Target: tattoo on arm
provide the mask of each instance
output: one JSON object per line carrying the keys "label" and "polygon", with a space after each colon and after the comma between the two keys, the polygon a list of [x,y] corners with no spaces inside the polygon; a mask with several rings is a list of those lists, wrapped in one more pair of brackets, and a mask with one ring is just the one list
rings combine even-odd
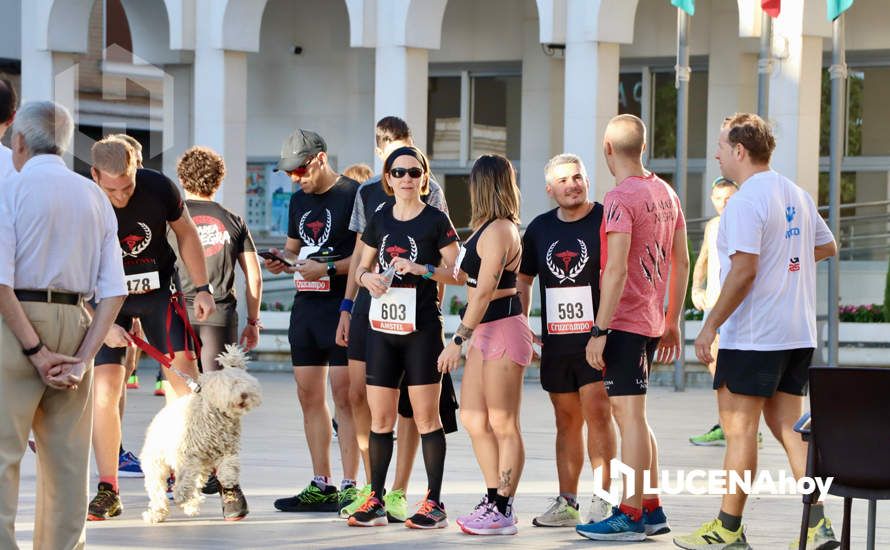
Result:
{"label": "tattoo on arm", "polygon": [[465,326],[461,322],[454,333],[466,340],[470,338],[473,333],[474,329],[471,329]]}
{"label": "tattoo on arm", "polygon": [[503,491],[509,490],[512,486],[512,468],[508,468],[507,470],[501,472],[500,475],[498,489]]}

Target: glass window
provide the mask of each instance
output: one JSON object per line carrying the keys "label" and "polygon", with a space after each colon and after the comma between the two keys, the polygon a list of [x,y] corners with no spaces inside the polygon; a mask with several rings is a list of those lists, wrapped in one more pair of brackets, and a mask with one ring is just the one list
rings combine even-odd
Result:
{"label": "glass window", "polygon": [[[890,87],[890,67],[863,67],[848,70],[847,87],[845,156],[890,156],[890,131],[886,122],[890,117],[890,107],[886,100],[886,92]],[[830,135],[831,81],[827,69],[823,69],[822,78],[820,132],[820,156],[830,156]]]}
{"label": "glass window", "polygon": [[290,198],[293,192],[293,184],[288,176],[282,172],[274,172],[277,162],[248,162],[247,166],[246,189],[246,214],[245,221],[252,231],[260,235],[285,235],[287,231]]}
{"label": "glass window", "polygon": [[632,114],[638,117],[642,117],[643,85],[643,72],[632,72],[628,73],[622,72],[619,78],[619,97],[618,114]]}
{"label": "glass window", "polygon": [[[673,72],[657,72],[652,74],[653,88],[653,106],[652,121],[647,121],[650,128],[652,158],[674,158],[676,153],[676,114],[677,90],[675,86],[675,76]],[[706,157],[707,123],[707,107],[708,75],[707,71],[694,71],[691,77],[689,88],[688,133],[688,158],[702,158]]]}
{"label": "glass window", "polygon": [[461,132],[461,76],[449,76],[447,77],[433,77],[429,78],[428,99],[428,113],[427,136],[428,152],[431,159],[436,160],[458,160],[460,156]]}
{"label": "glass window", "polygon": [[473,123],[471,129],[471,140],[470,161],[483,154],[499,154],[511,159],[518,159],[520,155],[521,113],[521,78],[517,76],[495,76],[493,77],[476,77],[472,79],[473,107]]}
{"label": "glass window", "polygon": [[469,226],[471,212],[470,201],[468,186],[468,174],[449,174],[444,176],[444,191],[449,210],[449,215],[453,224],[458,231],[461,238],[464,239],[470,234],[466,231],[460,230]]}

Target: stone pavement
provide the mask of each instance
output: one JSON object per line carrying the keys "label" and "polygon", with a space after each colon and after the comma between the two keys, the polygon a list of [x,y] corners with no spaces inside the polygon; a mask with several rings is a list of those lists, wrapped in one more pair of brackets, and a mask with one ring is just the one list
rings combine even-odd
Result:
{"label": "stone pavement", "polygon": [[[548,529],[531,527],[531,518],[544,510],[557,491],[554,461],[554,434],[552,410],[547,396],[535,382],[526,383],[522,413],[527,459],[516,504],[520,520],[520,533],[513,537],[473,537],[462,534],[455,524],[436,532],[413,531],[398,525],[369,529],[350,528],[332,514],[289,514],[277,512],[272,505],[274,499],[296,493],[312,476],[293,379],[289,373],[257,373],[265,392],[263,405],[245,418],[242,460],[242,483],[252,513],[240,523],[222,522],[218,496],[208,497],[198,518],[186,518],[177,507],[166,523],[152,527],[143,523],[140,515],[147,502],[141,479],[123,479],[121,485],[125,511],[118,519],[87,524],[88,548],[116,549],[193,548],[338,548],[474,546],[492,548],[629,548],[628,543],[596,543],[580,537],[571,529]],[[713,393],[702,388],[676,393],[664,387],[650,391],[650,422],[659,440],[662,470],[721,468],[723,448],[695,448],[686,441],[689,435],[710,427],[716,415]],[[749,542],[757,549],[782,549],[796,536],[801,514],[800,496],[752,496],[745,519]],[[467,434],[462,431],[450,435],[443,495],[452,518],[473,507],[484,490]],[[138,452],[146,426],[164,400],[152,396],[153,371],[141,369],[142,389],[129,391],[124,439],[126,448]],[[716,514],[720,497],[684,495],[663,498],[674,532],[687,533]],[[35,457],[29,450],[23,462],[19,512],[16,527],[21,548],[31,548],[35,500]],[[776,472],[787,467],[782,451],[764,427],[765,444],[760,456],[760,466]],[[866,505],[857,500],[853,509],[853,548],[864,548]],[[878,548],[890,548],[890,504],[878,502]],[[422,499],[425,479],[422,458],[417,458],[409,494],[410,504]],[[840,536],[842,500],[830,496],[826,506]],[[674,548],[669,535],[648,539],[640,548]],[[586,509],[593,477],[588,468],[582,479],[583,513]],[[332,451],[336,465],[338,453],[335,438]]]}

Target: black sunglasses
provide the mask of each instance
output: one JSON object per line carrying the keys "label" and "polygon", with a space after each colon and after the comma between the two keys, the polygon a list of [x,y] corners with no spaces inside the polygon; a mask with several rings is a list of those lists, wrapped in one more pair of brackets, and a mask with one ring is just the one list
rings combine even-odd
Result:
{"label": "black sunglasses", "polygon": [[424,173],[422,169],[417,167],[408,168],[408,169],[399,167],[390,169],[390,174],[392,178],[399,179],[404,178],[406,174],[412,178],[417,179],[422,177]]}

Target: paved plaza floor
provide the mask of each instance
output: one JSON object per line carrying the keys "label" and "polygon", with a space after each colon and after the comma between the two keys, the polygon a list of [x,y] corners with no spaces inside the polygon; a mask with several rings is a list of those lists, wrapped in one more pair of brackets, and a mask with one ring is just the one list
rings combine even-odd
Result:
{"label": "paved plaza floor", "polygon": [[[466,432],[449,435],[443,497],[452,520],[449,528],[433,532],[415,531],[399,525],[371,529],[351,528],[332,514],[290,514],[277,512],[271,503],[277,498],[294,494],[308,482],[312,475],[293,378],[288,372],[258,373],[264,392],[264,404],[245,418],[242,458],[242,485],[252,512],[243,522],[223,523],[218,496],[207,497],[199,517],[187,518],[176,508],[165,524],[153,526],[142,523],[141,514],[148,502],[140,479],[122,479],[121,488],[125,511],[118,519],[87,524],[88,548],[116,549],[191,548],[364,548],[469,546],[495,548],[630,548],[629,543],[598,543],[581,538],[571,529],[536,528],[531,525],[531,518],[543,511],[557,491],[554,457],[554,425],[550,401],[537,382],[526,383],[521,413],[527,460],[516,503],[520,521],[519,535],[510,537],[474,537],[463,534],[452,519],[474,506],[484,489]],[[695,448],[687,442],[688,435],[701,432],[712,424],[716,414],[713,393],[705,389],[691,389],[681,394],[666,388],[654,388],[649,395],[649,419],[659,441],[662,470],[721,468],[723,448]],[[801,515],[800,496],[752,496],[744,519],[751,547],[759,549],[784,549],[796,535]],[[142,370],[143,388],[129,391],[124,437],[125,447],[138,453],[146,426],[164,401],[152,395],[153,373]],[[674,532],[687,533],[717,514],[719,496],[678,495],[662,498]],[[35,455],[29,452],[23,462],[17,532],[22,548],[31,548],[35,501]],[[759,466],[777,472],[788,468],[779,444],[765,433]],[[853,548],[865,548],[866,504],[857,500],[853,509]],[[890,548],[890,504],[878,502],[877,548]],[[426,485],[422,459],[417,457],[408,498],[411,504],[421,499]],[[827,510],[840,537],[842,500],[829,496]],[[641,548],[674,548],[669,534],[640,543]],[[590,497],[593,477],[588,467],[582,478],[583,513]],[[339,454],[335,438],[332,450],[335,465]],[[339,466],[334,473],[339,483]]]}

